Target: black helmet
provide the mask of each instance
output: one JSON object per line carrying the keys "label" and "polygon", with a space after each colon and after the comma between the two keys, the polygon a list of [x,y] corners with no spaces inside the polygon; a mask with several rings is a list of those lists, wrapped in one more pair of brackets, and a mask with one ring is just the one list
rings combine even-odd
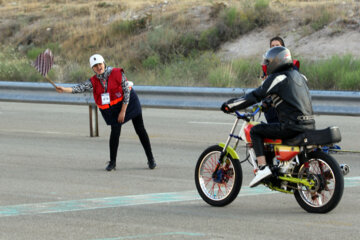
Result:
{"label": "black helmet", "polygon": [[290,51],[286,48],[281,46],[277,46],[279,47],[274,47],[268,50],[263,57],[263,66],[266,66],[266,73],[269,75],[275,72],[292,66],[293,62],[292,60]]}

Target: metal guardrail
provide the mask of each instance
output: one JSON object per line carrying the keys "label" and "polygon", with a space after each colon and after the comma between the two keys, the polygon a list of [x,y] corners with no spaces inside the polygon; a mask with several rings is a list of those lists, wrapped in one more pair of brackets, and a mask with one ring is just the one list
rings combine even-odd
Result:
{"label": "metal guardrail", "polygon": [[[253,90],[254,89],[230,88],[213,88],[191,87],[169,87],[147,86],[136,86],[135,89],[141,99],[142,105],[153,107],[178,108],[205,109],[220,109],[221,104],[225,101],[231,98],[240,96]],[[315,114],[332,115],[341,115],[360,116],[360,92],[348,91],[310,91],[312,98],[312,103]]]}
{"label": "metal guardrail", "polygon": [[[168,108],[205,109],[212,110],[219,109],[222,103],[232,97],[238,97],[245,93],[249,92],[253,89],[231,88],[216,88],[194,87],[137,86],[134,86],[143,107]],[[98,136],[98,112],[91,93],[75,94],[60,94],[56,92],[52,86],[48,83],[14,82],[0,82],[0,101],[19,102],[45,103],[79,105],[89,105],[90,136]],[[316,114],[333,115],[343,115],[360,116],[360,92],[340,91],[310,91],[312,98],[314,111]],[[75,84],[58,84],[69,88]],[[93,122],[93,116],[95,119],[95,126]],[[95,127],[95,134],[93,130]]]}

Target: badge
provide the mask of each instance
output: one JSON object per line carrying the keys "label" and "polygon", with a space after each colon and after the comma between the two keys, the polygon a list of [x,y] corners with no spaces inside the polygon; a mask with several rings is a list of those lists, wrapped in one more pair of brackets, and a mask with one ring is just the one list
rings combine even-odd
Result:
{"label": "badge", "polygon": [[109,93],[103,93],[102,95],[101,93],[102,105],[110,104],[110,98]]}

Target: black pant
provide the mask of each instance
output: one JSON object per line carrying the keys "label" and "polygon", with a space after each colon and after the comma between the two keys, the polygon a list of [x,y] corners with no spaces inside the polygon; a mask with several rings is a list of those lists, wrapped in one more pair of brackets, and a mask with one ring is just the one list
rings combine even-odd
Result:
{"label": "black pant", "polygon": [[[139,114],[139,115],[132,119],[132,123],[144,149],[148,160],[154,159],[153,158],[150,141],[143,122],[142,114]],[[115,163],[116,161],[117,154],[118,150],[119,140],[121,132],[121,128],[122,124],[113,124],[115,125],[111,125],[111,130],[109,143],[110,149],[110,162]]]}
{"label": "black pant", "polygon": [[279,123],[274,123],[270,124],[260,124],[256,125],[251,129],[250,133],[251,141],[252,139],[253,148],[257,157],[262,156],[264,156],[264,138],[275,139],[287,139],[292,138],[301,133],[299,131],[291,129],[291,127],[285,127],[283,124]]}

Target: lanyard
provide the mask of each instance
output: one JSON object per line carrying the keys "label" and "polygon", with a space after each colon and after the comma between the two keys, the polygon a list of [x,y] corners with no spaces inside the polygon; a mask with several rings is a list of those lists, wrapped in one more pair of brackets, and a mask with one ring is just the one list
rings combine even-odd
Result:
{"label": "lanyard", "polygon": [[99,79],[101,84],[102,85],[104,89],[104,93],[108,92],[107,91],[108,84],[108,80],[107,78],[104,82],[106,83],[104,84],[102,79]]}

